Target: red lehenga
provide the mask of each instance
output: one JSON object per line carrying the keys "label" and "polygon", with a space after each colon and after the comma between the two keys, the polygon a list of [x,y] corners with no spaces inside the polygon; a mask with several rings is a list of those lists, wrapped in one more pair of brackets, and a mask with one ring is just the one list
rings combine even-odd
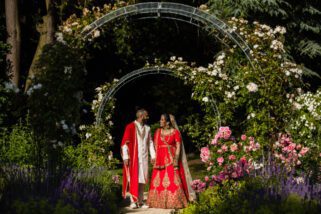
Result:
{"label": "red lehenga", "polygon": [[175,129],[172,133],[166,136],[161,136],[161,129],[158,129],[155,133],[154,140],[154,144],[156,152],[156,158],[153,170],[150,184],[150,188],[148,196],[147,203],[149,207],[170,209],[171,208],[183,208],[187,206],[189,195],[183,167],[181,160],[178,161],[179,169],[174,169],[175,155],[177,147],[179,149],[182,142],[181,137],[179,131]]}

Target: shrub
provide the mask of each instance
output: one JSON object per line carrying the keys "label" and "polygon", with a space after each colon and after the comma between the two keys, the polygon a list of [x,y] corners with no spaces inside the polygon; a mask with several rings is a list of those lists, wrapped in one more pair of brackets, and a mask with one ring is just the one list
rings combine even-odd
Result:
{"label": "shrub", "polygon": [[36,145],[33,144],[33,133],[30,129],[29,124],[23,124],[20,120],[20,123],[14,126],[11,131],[4,131],[1,133],[0,146],[0,163],[12,164],[16,164],[22,166],[28,165],[32,165],[35,163],[36,155]]}

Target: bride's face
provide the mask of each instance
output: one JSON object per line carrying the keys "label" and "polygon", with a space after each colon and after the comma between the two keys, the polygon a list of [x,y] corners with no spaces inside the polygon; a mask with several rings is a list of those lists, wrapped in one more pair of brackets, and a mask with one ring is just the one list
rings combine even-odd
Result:
{"label": "bride's face", "polygon": [[166,126],[166,120],[164,116],[162,115],[160,119],[160,125],[162,128]]}

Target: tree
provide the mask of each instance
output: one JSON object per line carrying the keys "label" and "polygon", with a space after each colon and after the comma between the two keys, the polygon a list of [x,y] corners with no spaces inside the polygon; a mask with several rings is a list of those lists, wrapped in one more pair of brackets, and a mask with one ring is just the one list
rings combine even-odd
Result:
{"label": "tree", "polygon": [[[309,0],[300,1],[296,0],[268,0],[264,1],[246,0],[209,0],[209,5],[212,13],[221,18],[225,19],[232,16],[243,17],[249,20],[256,20],[272,26],[282,25],[287,28],[286,39],[286,47],[291,55],[297,63],[302,63],[305,67],[306,74],[315,75],[321,75],[321,39],[320,35],[321,31],[321,3],[317,1]],[[321,81],[316,82],[315,78],[313,81],[315,84]]]}
{"label": "tree", "polygon": [[35,64],[37,61],[42,52],[43,47],[47,44],[49,44],[53,42],[54,41],[55,25],[54,9],[53,2],[52,0],[45,0],[46,6],[46,15],[42,17],[43,23],[38,24],[37,27],[37,31],[39,32],[40,36],[38,42],[37,48],[35,53],[29,70],[28,75],[27,81],[25,85],[25,90],[26,92],[29,86],[30,86],[31,80],[35,73]]}
{"label": "tree", "polygon": [[18,1],[16,0],[6,0],[5,3],[5,7],[6,25],[8,37],[7,39],[7,43],[11,46],[10,51],[7,55],[7,59],[10,61],[11,65],[11,80],[13,84],[17,86],[19,85],[20,61],[20,47],[21,43],[20,32],[19,15],[18,10]]}

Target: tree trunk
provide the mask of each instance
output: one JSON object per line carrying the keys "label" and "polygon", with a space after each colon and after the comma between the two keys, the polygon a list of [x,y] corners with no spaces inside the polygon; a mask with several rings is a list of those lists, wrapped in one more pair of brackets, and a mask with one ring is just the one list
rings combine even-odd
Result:
{"label": "tree trunk", "polygon": [[11,46],[11,50],[10,51],[7,55],[7,60],[9,60],[11,64],[10,78],[13,84],[17,86],[18,87],[19,86],[20,68],[20,50],[21,44],[20,31],[20,27],[18,13],[18,1],[16,0],[5,0],[5,9],[6,23],[6,27],[8,35],[7,43]]}
{"label": "tree trunk", "polygon": [[35,53],[28,73],[28,77],[25,86],[25,91],[27,91],[31,83],[31,80],[35,74],[35,65],[38,59],[42,52],[43,47],[47,44],[51,44],[54,40],[54,36],[55,30],[54,21],[53,4],[52,0],[44,0],[46,1],[46,5],[47,15],[43,17],[43,23],[37,25],[37,31],[39,32],[40,36],[38,42],[37,48]]}
{"label": "tree trunk", "polygon": [[55,27],[54,24],[53,4],[52,0],[46,0],[46,7],[47,11],[46,22],[44,22],[46,25],[46,29],[47,43],[52,43],[54,40]]}

